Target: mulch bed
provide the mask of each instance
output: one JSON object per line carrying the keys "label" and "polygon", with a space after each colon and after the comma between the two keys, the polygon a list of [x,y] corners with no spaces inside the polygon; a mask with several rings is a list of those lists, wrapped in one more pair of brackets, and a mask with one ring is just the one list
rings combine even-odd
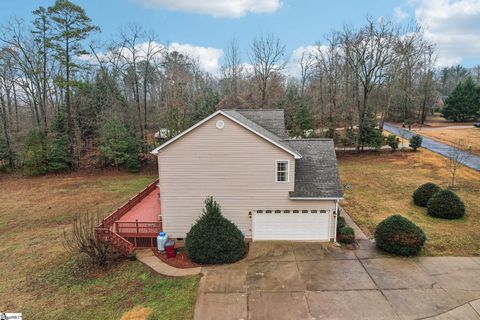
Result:
{"label": "mulch bed", "polygon": [[[192,268],[204,266],[213,266],[209,265],[198,264],[191,261],[188,257],[183,247],[179,247],[181,248],[176,248],[177,254],[175,258],[167,258],[165,254],[160,253],[157,248],[151,248],[154,255],[167,264],[173,267],[184,269],[182,268]],[[246,246],[245,255],[240,260],[244,259],[248,254],[249,248],[249,244],[247,241]]]}
{"label": "mulch bed", "polygon": [[195,263],[190,260],[184,250],[178,250],[178,248],[176,248],[177,252],[177,254],[175,258],[168,258],[167,259],[166,254],[161,254],[158,250],[157,248],[152,248],[153,253],[161,260],[167,264],[173,267],[180,268],[192,268],[202,266],[200,265]]}

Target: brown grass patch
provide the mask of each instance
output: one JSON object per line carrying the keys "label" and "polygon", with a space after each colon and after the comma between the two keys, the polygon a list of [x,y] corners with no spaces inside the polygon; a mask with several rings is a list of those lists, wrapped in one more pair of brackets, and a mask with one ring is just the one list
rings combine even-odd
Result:
{"label": "brown grass patch", "polygon": [[447,128],[418,131],[419,134],[426,136],[447,144],[451,146],[458,146],[459,141],[463,145],[472,145],[472,153],[480,155],[480,128]]}
{"label": "brown grass patch", "polygon": [[425,126],[434,127],[444,127],[455,126],[468,125],[472,126],[474,122],[455,122],[450,120],[446,120],[446,119],[442,117],[440,113],[436,113],[436,114],[430,117],[429,116],[426,122],[425,120]]}
{"label": "brown grass patch", "polygon": [[152,312],[152,308],[146,308],[142,306],[137,306],[123,315],[120,320],[145,320],[149,317]]}
{"label": "brown grass patch", "polygon": [[480,255],[480,204],[478,200],[480,196],[480,173],[467,168],[462,168],[458,176],[458,185],[454,191],[462,198],[466,205],[467,213],[464,218],[457,220],[446,220],[438,219],[428,216],[425,208],[418,207],[413,204],[411,196],[414,190],[423,183],[430,182],[436,183],[442,187],[447,187],[450,179],[446,166],[446,159],[428,150],[423,149],[417,152],[374,152],[358,154],[351,153],[338,155],[340,172],[342,183],[347,186],[345,193],[345,199],[341,204],[366,233],[371,236],[374,232],[376,225],[385,218],[394,214],[400,214],[412,220],[426,231],[428,238],[425,250],[426,255]]}

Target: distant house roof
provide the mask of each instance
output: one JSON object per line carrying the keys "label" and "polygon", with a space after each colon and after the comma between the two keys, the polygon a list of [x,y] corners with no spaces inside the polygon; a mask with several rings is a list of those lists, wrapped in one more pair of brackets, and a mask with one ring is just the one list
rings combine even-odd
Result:
{"label": "distant house roof", "polygon": [[294,191],[290,192],[290,198],[296,199],[323,198],[342,198],[343,194],[340,183],[337,165],[337,161],[333,141],[330,139],[292,139],[283,141],[301,154],[302,158],[295,161],[295,180]]}

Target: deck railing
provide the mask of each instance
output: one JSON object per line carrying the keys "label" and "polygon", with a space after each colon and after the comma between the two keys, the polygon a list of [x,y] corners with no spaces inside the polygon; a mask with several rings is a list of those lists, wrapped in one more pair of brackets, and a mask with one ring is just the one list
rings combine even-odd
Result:
{"label": "deck railing", "polygon": [[137,204],[142,200],[151,192],[157,187],[159,180],[157,179],[152,183],[135,196],[129,200],[119,208],[103,219],[102,223],[102,227],[109,228],[113,226],[114,222],[118,220],[129,211]]}
{"label": "deck railing", "polygon": [[119,234],[124,237],[135,237],[133,236],[142,237],[156,237],[162,229],[162,221],[146,221],[148,222],[142,221],[116,221],[114,230]]}
{"label": "deck railing", "polygon": [[[126,256],[130,255],[135,249],[138,237],[154,238],[162,229],[162,221],[148,222],[139,222],[117,221],[129,211],[149,194],[154,191],[159,181],[158,178],[135,196],[129,200],[119,208],[104,218],[99,226],[95,230],[96,237],[101,241],[108,243],[122,252]],[[125,237],[133,238],[134,243],[131,242],[124,238]],[[151,246],[153,246],[154,240],[150,239]]]}

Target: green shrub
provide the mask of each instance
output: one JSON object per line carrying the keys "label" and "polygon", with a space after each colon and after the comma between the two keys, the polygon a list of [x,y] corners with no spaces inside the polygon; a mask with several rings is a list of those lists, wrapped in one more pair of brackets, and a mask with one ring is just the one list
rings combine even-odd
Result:
{"label": "green shrub", "polygon": [[399,215],[393,215],[382,221],[376,228],[375,235],[376,246],[380,249],[393,254],[404,256],[410,256],[418,254],[421,250],[426,240],[426,236],[422,229],[420,228],[410,220]]}
{"label": "green shrub", "polygon": [[412,195],[413,201],[416,205],[423,207],[426,207],[429,200],[434,194],[441,190],[441,188],[435,184],[430,182],[422,185],[416,189]]}
{"label": "green shrub", "polygon": [[47,170],[50,172],[63,172],[68,171],[71,167],[71,159],[68,148],[68,137],[65,135],[59,135],[57,136],[48,138],[46,142],[46,160]]}
{"label": "green shrub", "polygon": [[346,226],[346,221],[344,217],[342,216],[338,216],[337,219],[337,232],[341,230],[342,228]]}
{"label": "green shrub", "polygon": [[24,141],[23,150],[21,154],[21,157],[23,169],[23,173],[28,176],[41,175],[47,173],[47,159],[45,149],[45,138],[43,134],[40,130],[36,129],[31,129],[28,133]]}
{"label": "green shrub", "polygon": [[340,239],[339,239],[341,243],[350,244],[354,243],[355,239],[355,233],[353,229],[350,227],[346,226],[340,229]]}
{"label": "green shrub", "polygon": [[131,171],[138,171],[140,164],[138,157],[141,146],[139,142],[134,136],[117,117],[113,116],[105,125],[103,128],[102,137],[102,142],[99,148],[101,155],[101,161],[104,166],[111,166],[118,167],[124,165]]}
{"label": "green shrub", "polygon": [[212,197],[208,197],[205,201],[205,207],[202,215],[192,227],[187,234],[185,243],[188,256],[193,262],[205,264],[214,264],[231,263],[239,260],[245,255],[245,243],[243,234],[234,223],[222,216],[220,207],[216,201],[214,201]]}
{"label": "green shrub", "polygon": [[399,145],[399,141],[396,135],[394,134],[390,134],[387,138],[387,144],[391,147],[393,151],[395,151],[397,150]]}
{"label": "green shrub", "polygon": [[409,146],[415,151],[420,147],[421,147],[423,139],[422,136],[418,135],[415,135],[411,137],[409,141]]}
{"label": "green shrub", "polygon": [[465,213],[465,208],[464,204],[460,198],[453,192],[449,190],[444,189],[434,194],[430,199],[427,204],[427,211],[429,215],[440,218],[449,219],[454,219],[462,217]]}
{"label": "green shrub", "polygon": [[365,126],[362,135],[359,137],[361,145],[378,149],[381,148],[384,143],[384,137],[381,129],[376,128],[374,124],[373,125],[369,125]]}

